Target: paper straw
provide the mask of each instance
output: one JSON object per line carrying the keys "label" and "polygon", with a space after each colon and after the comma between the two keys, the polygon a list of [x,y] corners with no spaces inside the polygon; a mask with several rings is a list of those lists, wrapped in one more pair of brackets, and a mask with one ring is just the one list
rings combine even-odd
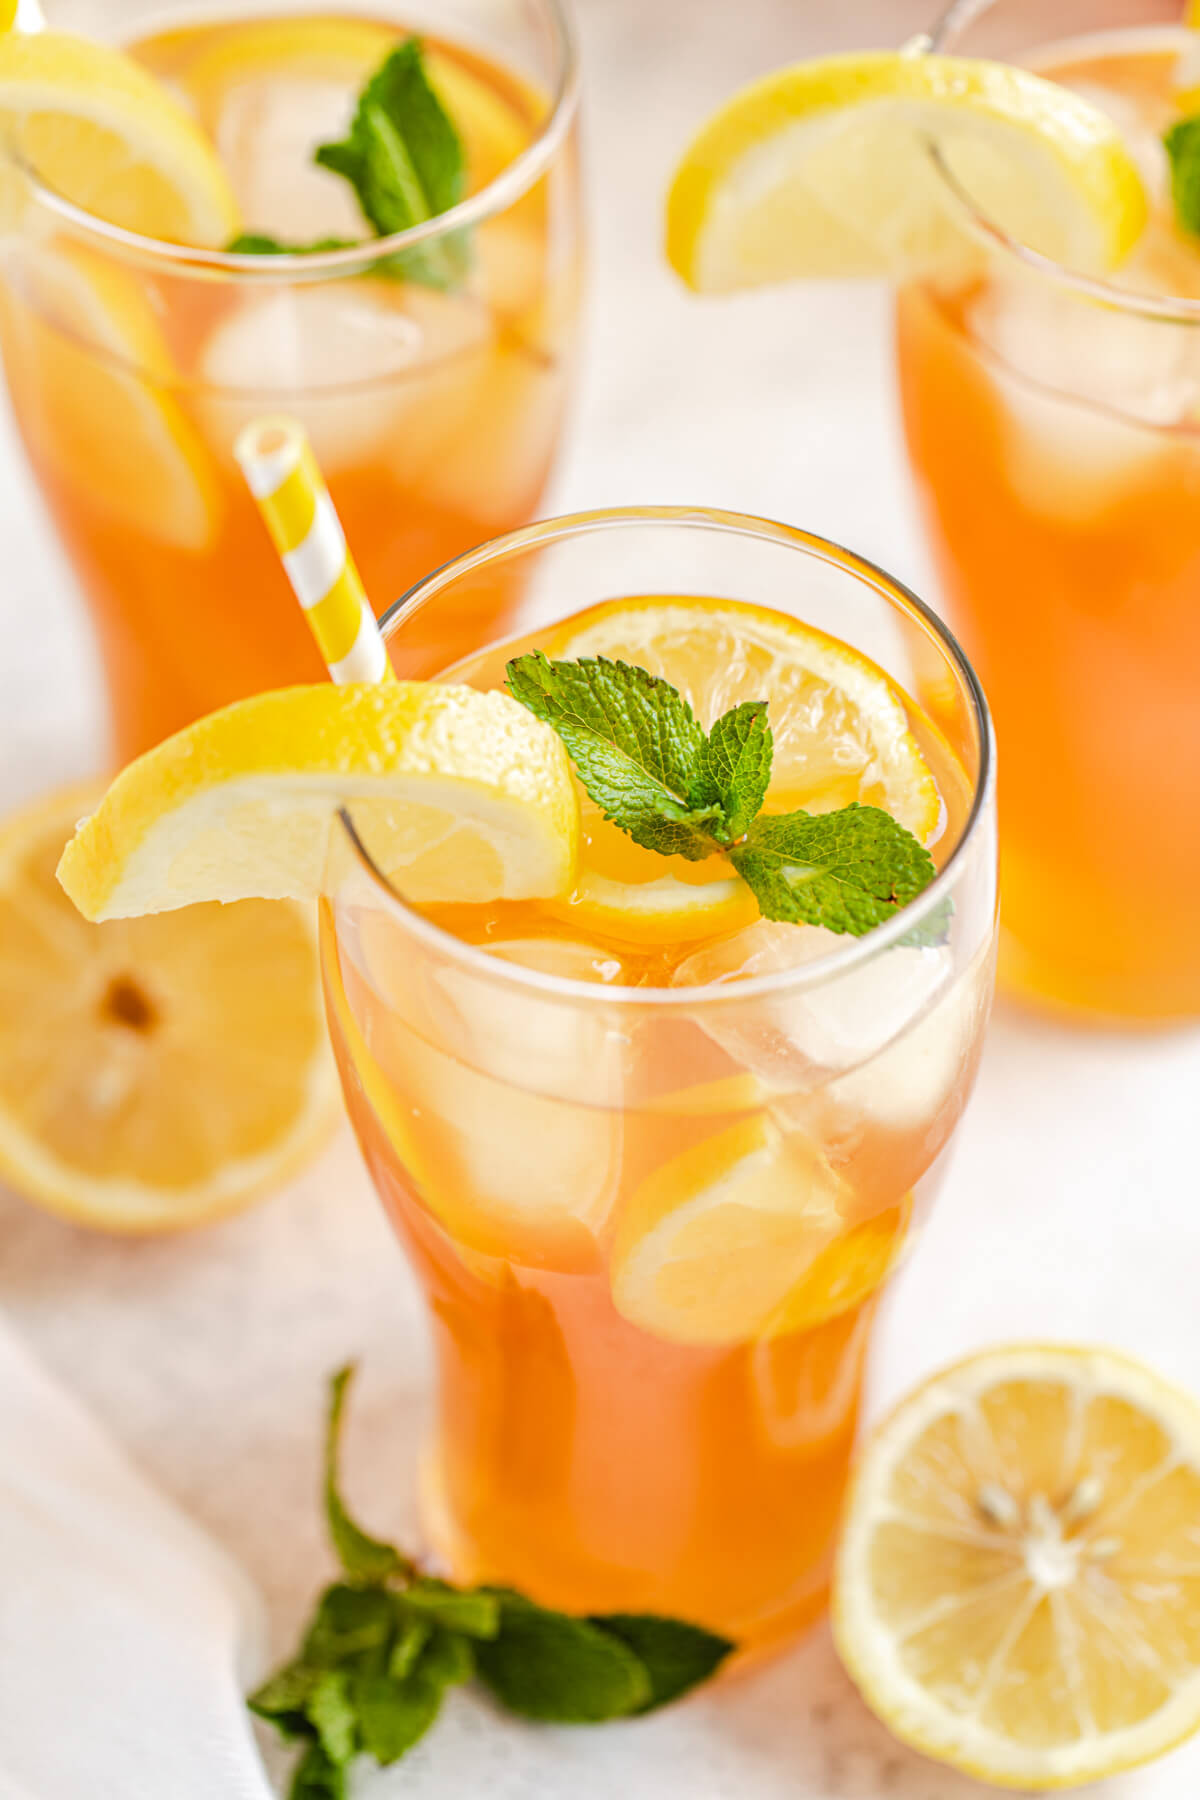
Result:
{"label": "paper straw", "polygon": [[378,682],[393,676],[386,648],[304,428],[293,418],[282,416],[254,421],[239,434],[234,450],[332,679],[337,684]]}

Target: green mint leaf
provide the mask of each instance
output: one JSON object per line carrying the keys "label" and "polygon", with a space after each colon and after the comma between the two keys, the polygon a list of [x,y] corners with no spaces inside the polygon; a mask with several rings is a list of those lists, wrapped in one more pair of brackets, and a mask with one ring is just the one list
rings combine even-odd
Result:
{"label": "green mint leaf", "polygon": [[337,1372],[331,1380],[325,1452],[324,1500],[327,1523],[332,1543],[344,1570],[351,1581],[365,1583],[381,1581],[391,1574],[410,1572],[411,1566],[393,1546],[369,1536],[350,1517],[340,1495],[338,1465],[342,1419],[346,1394],[355,1372],[355,1365],[348,1365]]}
{"label": "green mint leaf", "polygon": [[931,857],[913,835],[882,809],[853,803],[837,811],[817,815],[801,812],[756,818],[750,826],[743,844],[729,852],[734,866],[755,893],[763,918],[822,926],[834,932],[861,935],[892,916],[926,886],[936,871]]}
{"label": "green mint leaf", "polygon": [[422,1679],[433,1683],[442,1689],[470,1681],[476,1672],[472,1640],[442,1627],[435,1627],[417,1665],[416,1674]]}
{"label": "green mint leaf", "polygon": [[352,1694],[363,1748],[381,1765],[387,1766],[397,1761],[425,1735],[436,1719],[441,1705],[443,1689],[439,1683],[415,1675],[401,1681],[388,1674],[358,1676],[353,1683]]}
{"label": "green mint leaf", "polygon": [[[354,188],[363,216],[381,237],[403,231],[450,210],[465,196],[466,162],[462,140],[429,79],[421,43],[413,37],[392,51],[364,89],[346,139],[318,147],[316,163],[346,178]],[[399,253],[392,260],[408,279],[447,288],[463,278],[469,265],[469,251],[464,234],[457,234]]]}
{"label": "green mint leaf", "polygon": [[699,861],[720,848],[710,827],[721,822],[719,806],[693,807],[688,795],[699,776],[704,745],[704,732],[687,702],[671,684],[638,667],[602,658],[552,662],[537,650],[514,659],[507,667],[509,689],[518,701],[557,732],[571,756],[584,788],[612,822],[646,848]]}
{"label": "green mint leaf", "polygon": [[406,1617],[401,1620],[387,1663],[387,1673],[396,1680],[403,1681],[412,1671],[433,1633],[433,1626],[418,1617]]}
{"label": "green mint leaf", "polygon": [[769,785],[773,755],[773,738],[764,701],[742,703],[716,721],[703,747],[700,772],[689,797],[696,806],[719,804],[725,816],[725,830],[729,843],[742,836],[761,808]]}
{"label": "green mint leaf", "polygon": [[1164,134],[1163,141],[1169,161],[1173,203],[1178,224],[1184,231],[1200,236],[1200,114],[1178,121]]}
{"label": "green mint leaf", "polygon": [[499,1602],[492,1593],[457,1589],[445,1582],[429,1577],[418,1577],[404,1590],[403,1601],[406,1608],[419,1617],[441,1625],[449,1631],[477,1638],[493,1638],[498,1633],[500,1616]]}
{"label": "green mint leaf", "polygon": [[711,1677],[735,1648],[733,1641],[686,1622],[655,1615],[606,1615],[592,1618],[591,1623],[617,1638],[637,1655],[650,1677],[651,1695],[639,1710],[648,1712],[669,1703]]}
{"label": "green mint leaf", "polygon": [[256,1715],[272,1724],[284,1738],[292,1739],[313,1736],[313,1728],[307,1716],[308,1703],[321,1674],[320,1669],[302,1659],[286,1665],[270,1677],[248,1697],[247,1705]]}
{"label": "green mint leaf", "polygon": [[306,1707],[307,1715],[330,1762],[340,1767],[349,1762],[357,1752],[358,1736],[356,1711],[351,1699],[351,1677],[345,1669],[327,1669],[319,1673]]}
{"label": "green mint leaf", "polygon": [[300,1660],[308,1666],[319,1670],[332,1668],[362,1658],[386,1657],[394,1632],[396,1619],[391,1597],[383,1589],[353,1587],[339,1582],[324,1591],[304,1640]]}
{"label": "green mint leaf", "polygon": [[924,919],[898,940],[900,945],[917,948],[941,947],[949,941],[951,925],[955,910],[954,898],[946,897],[935,905]]}
{"label": "green mint leaf", "polygon": [[635,1713],[652,1699],[652,1681],[641,1659],[625,1644],[587,1620],[544,1609],[518,1595],[500,1591],[501,1624],[497,1638],[476,1643],[475,1657],[478,1674],[507,1709],[529,1719],[561,1723],[595,1723]]}
{"label": "green mint leaf", "polygon": [[331,1761],[318,1741],[310,1745],[294,1772],[289,1790],[290,1800],[346,1800],[345,1769]]}
{"label": "green mint leaf", "polygon": [[321,239],[302,245],[289,245],[269,235],[260,233],[243,233],[230,240],[226,246],[226,251],[231,254],[271,256],[316,254],[356,247],[354,240],[331,238]]}

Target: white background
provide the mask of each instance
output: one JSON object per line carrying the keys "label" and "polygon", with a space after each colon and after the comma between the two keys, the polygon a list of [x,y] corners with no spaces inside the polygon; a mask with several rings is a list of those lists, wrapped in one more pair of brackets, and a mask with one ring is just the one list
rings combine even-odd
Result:
{"label": "white background", "polygon": [[[678,288],[659,258],[659,204],[671,163],[690,126],[744,77],[816,48],[898,41],[925,20],[909,0],[583,0],[595,257],[589,364],[583,402],[553,502],[562,507],[628,502],[705,502],[777,515],[851,544],[927,593],[933,592],[914,524],[894,407],[886,295],[831,286],[701,304]],[[282,1650],[325,1570],[316,1507],[318,1418],[325,1373],[350,1355],[365,1360],[349,1445],[352,1488],[378,1530],[411,1530],[414,1453],[426,1400],[427,1358],[414,1291],[350,1146],[344,1139],[294,1188],[230,1224],[179,1240],[126,1245],[61,1227],[0,1191],[0,1305],[153,1476],[236,1553],[266,1593]],[[1102,1341],[1134,1351],[1200,1392],[1200,1183],[1194,1146],[1200,1086],[1200,1039],[1195,1032],[1122,1038],[1070,1033],[999,1009],[939,1215],[890,1301],[875,1344],[873,1410],[937,1365],[975,1346],[1028,1336]],[[428,1746],[370,1792],[457,1796],[486,1786],[494,1800],[680,1796],[693,1800],[965,1800],[984,1791],[898,1748],[857,1701],[821,1629],[787,1660],[654,1720],[589,1732],[523,1730],[460,1696]],[[5,422],[0,419],[0,802],[11,802],[98,764],[104,750],[99,693],[83,613]],[[1194,1800],[1200,1788],[1200,1745],[1101,1790],[1105,1800]]]}

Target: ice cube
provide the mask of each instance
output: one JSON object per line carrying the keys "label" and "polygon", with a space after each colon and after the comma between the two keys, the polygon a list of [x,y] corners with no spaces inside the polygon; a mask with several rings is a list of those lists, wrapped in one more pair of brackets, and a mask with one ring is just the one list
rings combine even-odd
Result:
{"label": "ice cube", "polygon": [[[810,1089],[836,1072],[855,1068],[881,1050],[927,1008],[952,975],[951,953],[945,948],[897,946],[813,988],[737,1002],[735,991],[727,1003],[708,1006],[699,1017],[705,1029],[735,1059],[777,1093]],[[732,984],[749,977],[784,973],[845,947],[846,939],[820,928],[762,921],[688,958],[675,973],[675,985]]]}
{"label": "ice cube", "polygon": [[388,281],[347,278],[328,283],[265,291],[237,304],[216,326],[201,355],[202,413],[218,454],[227,454],[241,427],[265,409],[283,407],[299,416],[308,429],[319,464],[328,473],[376,458],[401,481],[410,481],[428,466],[437,466],[447,441],[468,432],[486,395],[486,379],[493,363],[491,324],[486,309],[470,298]]}
{"label": "ice cube", "polygon": [[216,149],[233,185],[245,231],[269,234],[287,242],[308,243],[327,237],[355,240],[371,235],[351,185],[344,178],[318,166],[313,159],[318,144],[343,138],[355,108],[355,90],[349,81],[325,79],[315,72],[303,74],[274,71],[232,82],[225,88],[214,128]]}
{"label": "ice cube", "polygon": [[565,396],[563,371],[556,359],[521,339],[499,345],[484,373],[470,418],[455,431],[441,436],[438,458],[430,460],[419,490],[430,502],[465,516],[484,528],[505,529],[533,512],[548,474],[560,430]]}

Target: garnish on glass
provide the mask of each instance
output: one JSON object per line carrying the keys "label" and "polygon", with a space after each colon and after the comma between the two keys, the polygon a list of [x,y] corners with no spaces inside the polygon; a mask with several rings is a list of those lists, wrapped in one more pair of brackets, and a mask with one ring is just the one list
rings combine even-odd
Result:
{"label": "garnish on glass", "polygon": [[734,1648],[732,1641],[692,1624],[653,1614],[571,1615],[542,1607],[514,1590],[494,1587],[459,1587],[429,1574],[394,1546],[371,1536],[351,1517],[340,1494],[339,1445],[345,1398],[355,1370],[348,1366],[332,1377],[325,1449],[324,1505],[328,1531],[344,1575],[322,1593],[297,1654],[249,1697],[248,1706],[287,1739],[303,1747],[290,1784],[291,1800],[345,1800],[349,1765],[362,1753],[384,1766],[399,1760],[433,1725],[449,1688],[478,1679],[507,1710],[531,1720],[562,1724],[590,1724],[645,1713],[671,1702],[714,1674]]}
{"label": "garnish on glass", "polygon": [[[318,165],[346,179],[353,188],[365,220],[380,237],[392,236],[443,214],[464,199],[466,184],[466,157],[461,137],[429,78],[423,45],[412,37],[392,50],[363,88],[346,139],[320,145],[313,156]],[[374,272],[439,288],[451,288],[466,276],[471,258],[467,234],[457,231],[391,255],[372,266]],[[233,253],[258,255],[309,254],[354,247],[353,240],[328,238],[304,245],[290,245],[263,233],[243,233],[226,246]]]}
{"label": "garnish on glass", "polygon": [[[684,696],[667,681],[635,665],[596,657],[554,662],[536,650],[513,659],[506,668],[512,696],[561,736],[585,790],[609,820],[646,849],[695,860],[724,855],[752,891],[764,919],[819,926],[836,933],[862,935],[890,918],[920,894],[937,873],[933,859],[912,833],[882,808],[855,802],[829,812],[764,813],[774,751],[766,701],[744,702],[720,717],[706,734]],[[949,902],[918,930],[925,943],[944,941],[949,921]]]}

